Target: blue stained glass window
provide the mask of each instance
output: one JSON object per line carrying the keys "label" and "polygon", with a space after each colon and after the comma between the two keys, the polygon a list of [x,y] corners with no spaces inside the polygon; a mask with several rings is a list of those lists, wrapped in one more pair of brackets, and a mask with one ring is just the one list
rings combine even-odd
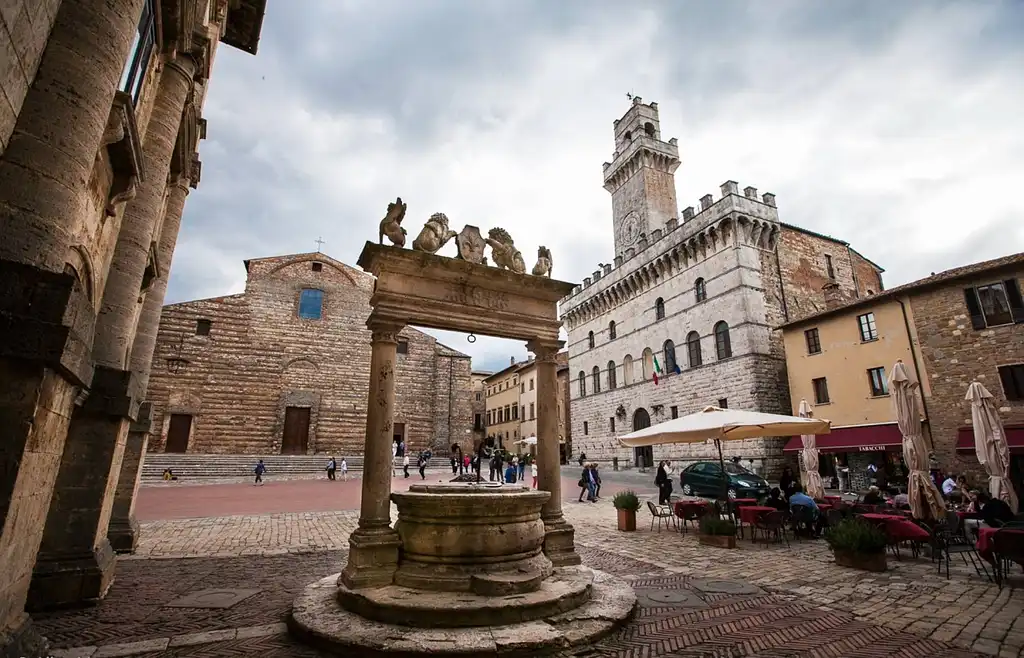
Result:
{"label": "blue stained glass window", "polygon": [[321,319],[322,315],[323,291],[316,289],[302,289],[299,301],[299,317],[306,319]]}

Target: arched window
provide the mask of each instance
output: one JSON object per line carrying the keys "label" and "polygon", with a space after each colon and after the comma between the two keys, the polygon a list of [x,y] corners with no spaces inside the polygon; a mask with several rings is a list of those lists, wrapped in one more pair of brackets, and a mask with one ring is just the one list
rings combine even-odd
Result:
{"label": "arched window", "polygon": [[645,348],[642,354],[642,373],[644,381],[651,379],[653,375],[653,351],[649,348]]}
{"label": "arched window", "polygon": [[651,137],[655,137],[656,131],[654,124],[650,122],[646,122],[644,125],[644,130],[647,136]]}
{"label": "arched window", "polygon": [[665,375],[675,374],[677,367],[675,349],[673,341],[667,339],[663,345],[665,366]]}
{"label": "arched window", "polygon": [[607,365],[608,388],[611,390],[617,388],[616,373],[616,365],[614,361],[609,361]]}
{"label": "arched window", "polygon": [[686,340],[687,344],[687,349],[689,361],[689,366],[692,368],[702,365],[702,357],[700,341],[700,336],[696,331],[692,331],[688,335]]}
{"label": "arched window", "polygon": [[584,372],[580,371],[578,375],[579,397],[586,397],[586,376]]}
{"label": "arched window", "polygon": [[609,340],[614,340],[616,337],[616,324],[613,320],[609,324],[608,333],[609,331]]}
{"label": "arched window", "polygon": [[662,298],[658,298],[655,303],[655,308],[656,320],[660,320],[664,319],[665,315],[665,310],[664,301]]}
{"label": "arched window", "polygon": [[706,300],[706,289],[705,280],[702,278],[698,278],[695,283],[694,289],[695,291],[695,297],[697,304]]}
{"label": "arched window", "polygon": [[625,386],[631,385],[634,381],[633,358],[629,355],[625,355],[623,362],[623,378]]}
{"label": "arched window", "polygon": [[595,338],[594,333],[592,330],[588,335],[588,344],[589,348],[593,349],[595,346]]}
{"label": "arched window", "polygon": [[323,291],[318,289],[303,289],[300,294],[298,312],[299,317],[305,319],[322,319]]}
{"label": "arched window", "polygon": [[731,343],[728,323],[721,321],[715,325],[714,329],[717,357],[720,360],[728,358],[732,356]]}
{"label": "arched window", "polygon": [[593,390],[594,394],[600,393],[600,370],[599,366],[594,366],[592,370],[592,376]]}

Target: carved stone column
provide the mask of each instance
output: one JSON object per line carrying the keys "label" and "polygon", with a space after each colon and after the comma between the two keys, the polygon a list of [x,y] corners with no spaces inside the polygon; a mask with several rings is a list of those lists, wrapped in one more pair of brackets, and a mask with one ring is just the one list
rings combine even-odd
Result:
{"label": "carved stone column", "polygon": [[18,113],[16,125],[0,157],[0,317],[0,477],[0,633],[0,655],[46,655],[46,645],[31,628],[24,606],[76,394],[92,378],[88,355],[95,318],[85,284],[68,267],[76,232],[89,212],[90,180],[107,125],[115,92],[145,0],[61,0],[49,36],[22,29],[17,39],[45,39],[47,43],[37,70],[28,74],[31,84]]}
{"label": "carved stone column", "polygon": [[535,339],[527,344],[528,349],[535,354],[537,367],[537,443],[538,489],[550,492],[551,496],[542,509],[542,515],[545,525],[545,535],[544,552],[556,567],[580,564],[581,560],[574,547],[574,528],[563,518],[562,509],[561,480],[559,446],[557,392],[558,387],[556,355],[563,345],[563,341]]}
{"label": "carved stone column", "polygon": [[154,234],[160,220],[171,163],[185,105],[191,91],[196,64],[190,55],[179,55],[164,66],[144,141],[144,161],[147,178],[138,188],[137,195],[126,207],[103,297],[102,308],[97,319],[94,358],[99,364],[124,367],[130,358],[139,301],[147,276],[147,269],[155,269],[158,275],[167,269],[155,256],[153,246]]}
{"label": "carved stone column", "polygon": [[[184,206],[193,180],[182,174],[172,174],[157,250],[157,258],[162,270],[161,276],[154,281],[145,297],[136,332],[130,363],[131,370],[138,380],[140,392],[147,389],[160,318]],[[151,426],[151,409],[149,403],[144,403],[136,421],[132,422],[127,435],[107,536],[114,550],[119,553],[133,553],[137,545],[139,524],[134,516],[134,507],[140,481],[141,469],[146,453]]]}
{"label": "carved stone column", "polygon": [[370,381],[368,399],[359,526],[350,537],[350,551],[347,565],[340,577],[340,584],[353,589],[391,584],[398,564],[400,542],[397,533],[391,528],[390,509],[393,416],[395,396],[394,389],[397,336],[403,324],[376,322],[371,318],[367,324],[372,332]]}

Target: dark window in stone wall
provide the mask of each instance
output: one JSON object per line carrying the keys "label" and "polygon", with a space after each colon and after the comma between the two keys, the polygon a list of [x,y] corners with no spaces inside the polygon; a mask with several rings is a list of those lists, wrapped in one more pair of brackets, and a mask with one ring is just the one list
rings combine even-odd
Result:
{"label": "dark window in stone wall", "polygon": [[595,394],[600,392],[600,371],[599,366],[595,366],[592,370],[593,390]]}
{"label": "dark window in stone wall", "polygon": [[698,278],[695,283],[694,289],[695,291],[695,297],[697,304],[706,300],[706,284],[704,278]]}
{"label": "dark window in stone wall", "polygon": [[687,340],[687,348],[689,360],[689,366],[692,368],[702,365],[702,355],[699,334],[695,331],[688,333]]}
{"label": "dark window in stone wall", "polygon": [[127,93],[131,96],[133,104],[137,104],[141,88],[153,53],[156,40],[156,21],[155,0],[146,0],[138,26],[134,35],[129,55],[124,67],[118,89]]}
{"label": "dark window in stone wall", "polygon": [[665,318],[665,307],[663,298],[658,298],[655,303],[655,308],[656,320],[661,320]]}
{"label": "dark window in stone wall", "polygon": [[720,398],[717,402],[717,406],[722,409],[727,409],[728,407],[728,399],[726,398]]}
{"label": "dark window in stone wall", "polygon": [[584,435],[588,435],[589,431],[588,421],[584,421],[583,423]]}
{"label": "dark window in stone wall", "polygon": [[673,341],[667,339],[663,346],[665,365],[665,373],[669,375],[676,373],[677,367],[675,349]]}
{"label": "dark window in stone wall", "polygon": [[816,404],[826,404],[830,402],[826,378],[817,378],[812,380]]}
{"label": "dark window in stone wall", "polygon": [[613,320],[609,324],[609,340],[614,340],[616,337],[616,324]]}
{"label": "dark window in stone wall", "polygon": [[671,406],[670,409],[671,414],[671,418],[674,419],[678,418],[678,406]]}
{"label": "dark window in stone wall", "polygon": [[1008,401],[1024,401],[1024,364],[1011,364],[1013,365],[1000,366],[998,370],[1003,389],[1005,396]]}
{"label": "dark window in stone wall", "polygon": [[588,347],[592,349],[593,348],[595,347],[595,338],[594,333],[592,330],[588,335]]}
{"label": "dark window in stone wall", "polygon": [[878,337],[877,329],[873,313],[867,313],[857,317],[857,319],[862,342],[867,342],[876,340]]}
{"label": "dark window in stone wall", "polygon": [[210,335],[211,330],[212,326],[212,321],[208,319],[198,319],[196,325],[195,334],[199,336],[206,336]]}
{"label": "dark window in stone wall", "polygon": [[717,358],[720,360],[732,357],[731,342],[728,323],[721,321],[715,325],[714,330],[716,345]]}
{"label": "dark window in stone wall", "polygon": [[616,365],[614,361],[609,361],[607,365],[608,388],[611,390],[617,388],[616,371]]}
{"label": "dark window in stone wall", "polygon": [[871,395],[874,397],[885,396],[889,394],[886,380],[884,367],[878,367],[867,370]]}
{"label": "dark window in stone wall", "polygon": [[1016,279],[1009,279],[1002,282],[997,282],[964,290],[965,300],[972,323],[973,328],[978,329],[1015,323],[1024,323],[1024,303],[1018,283]]}
{"label": "dark window in stone wall", "polygon": [[398,355],[399,354],[405,355],[409,353],[409,349],[408,340],[403,338],[399,338],[398,341],[396,350]]}
{"label": "dark window in stone wall", "polygon": [[318,262],[313,262],[311,265],[311,270],[314,272],[321,272],[322,270],[322,263]]}
{"label": "dark window in stone wall", "polygon": [[818,328],[812,328],[804,332],[806,341],[808,354],[819,354],[821,350],[819,332]]}
{"label": "dark window in stone wall", "polygon": [[824,257],[826,266],[827,275],[829,279],[835,279],[835,273],[832,258],[831,256],[826,254]]}
{"label": "dark window in stone wall", "polygon": [[586,374],[581,370],[578,374],[578,386],[579,390],[578,392],[580,397],[584,397],[586,394]]}

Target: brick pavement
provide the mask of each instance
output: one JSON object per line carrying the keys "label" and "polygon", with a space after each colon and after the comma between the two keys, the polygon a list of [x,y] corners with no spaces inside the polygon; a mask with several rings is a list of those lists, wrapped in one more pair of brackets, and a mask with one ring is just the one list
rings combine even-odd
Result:
{"label": "brick pavement", "polygon": [[[890,572],[874,575],[835,566],[824,542],[796,541],[789,547],[742,542],[735,552],[699,546],[693,534],[647,531],[643,512],[638,533],[618,533],[609,501],[596,504],[565,504],[566,516],[577,528],[578,549],[588,565],[631,579],[638,590],[691,590],[692,578],[718,579],[757,587],[758,595],[708,596],[700,608],[641,606],[634,621],[588,653],[587,657],[668,656],[964,656],[969,649],[986,655],[1019,656],[1024,648],[1024,589],[999,589],[956,564],[948,581],[927,559],[890,560]],[[343,567],[348,536],[358,519],[355,510],[161,521],[144,524],[139,554],[122,560],[108,599],[95,608],[39,616],[38,623],[60,648],[100,645],[93,658],[118,654],[119,644],[144,641],[150,644],[124,648],[133,655],[170,656],[314,656],[319,654],[294,644],[275,626],[285,619],[292,596],[305,584]],[[225,610],[169,608],[164,604],[185,593],[212,587],[259,588],[261,593]]]}

